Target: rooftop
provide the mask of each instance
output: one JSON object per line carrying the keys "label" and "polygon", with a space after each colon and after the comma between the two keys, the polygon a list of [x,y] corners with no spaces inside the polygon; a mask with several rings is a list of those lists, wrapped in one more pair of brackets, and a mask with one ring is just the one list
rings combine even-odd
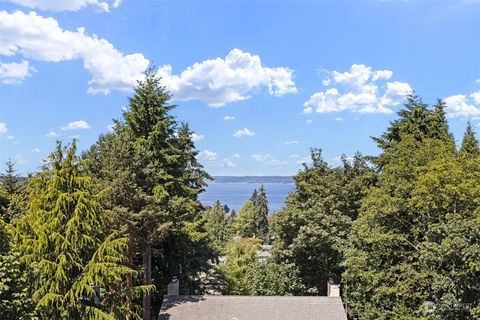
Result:
{"label": "rooftop", "polygon": [[166,296],[163,302],[160,314],[159,320],[288,320],[347,320],[342,301],[340,297],[311,296]]}

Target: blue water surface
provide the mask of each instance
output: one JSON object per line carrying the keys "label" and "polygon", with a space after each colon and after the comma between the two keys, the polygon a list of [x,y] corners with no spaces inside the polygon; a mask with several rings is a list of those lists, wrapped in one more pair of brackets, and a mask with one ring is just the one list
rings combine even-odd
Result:
{"label": "blue water surface", "polygon": [[[260,183],[210,183],[205,192],[200,194],[199,198],[202,203],[206,205],[212,205],[217,199],[223,204],[227,204],[230,209],[234,209],[238,212],[241,207],[250,197],[254,189],[259,189],[262,184]],[[277,211],[284,205],[284,201],[289,192],[293,191],[295,186],[293,183],[263,183],[267,194],[270,212]]]}

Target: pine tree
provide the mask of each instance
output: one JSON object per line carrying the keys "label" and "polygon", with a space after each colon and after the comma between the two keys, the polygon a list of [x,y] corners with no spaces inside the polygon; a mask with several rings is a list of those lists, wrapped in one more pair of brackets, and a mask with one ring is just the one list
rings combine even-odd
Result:
{"label": "pine tree", "polygon": [[235,231],[238,236],[245,237],[252,237],[256,236],[255,219],[256,217],[254,204],[248,199],[241,208],[238,214],[235,219]]}
{"label": "pine tree", "polygon": [[469,156],[476,157],[480,156],[480,150],[479,143],[475,136],[472,126],[470,122],[468,122],[464,136],[462,142],[460,150],[460,155],[465,156]]}
{"label": "pine tree", "polygon": [[[22,254],[23,261],[35,270],[35,279],[32,285],[32,298],[36,304],[36,309],[47,319],[111,319],[120,315],[127,315],[124,285],[124,278],[134,272],[124,265],[125,259],[126,239],[116,237],[105,233],[109,217],[107,212],[100,206],[91,178],[87,175],[85,163],[76,156],[76,141],[67,149],[58,141],[56,150],[49,156],[49,161],[42,170],[31,178],[27,187],[29,205],[26,214],[16,223],[18,248]],[[94,289],[99,288],[100,292]]]}
{"label": "pine tree", "polygon": [[260,238],[265,239],[268,235],[269,231],[268,216],[269,209],[268,208],[268,202],[266,192],[263,184],[258,191],[254,204],[255,208],[255,232]]}
{"label": "pine tree", "polygon": [[[427,244],[433,240],[442,243],[442,233],[432,232],[439,221],[444,221],[448,211],[455,210],[455,205],[445,210],[440,209],[435,201],[427,201],[431,197],[442,199],[453,197],[458,205],[469,198],[459,194],[454,196],[455,190],[461,179],[442,186],[448,179],[436,177],[431,179],[429,183],[439,189],[428,196],[429,192],[422,192],[422,197],[417,194],[426,184],[426,176],[445,169],[444,164],[436,168],[433,164],[454,159],[456,152],[454,143],[451,138],[441,105],[431,110],[416,100],[410,99],[405,109],[399,113],[400,117],[392,123],[380,140],[379,145],[383,152],[374,160],[379,166],[380,172],[377,184],[371,188],[363,199],[358,218],[353,224],[353,231],[345,248],[346,264],[347,269],[343,276],[349,287],[349,304],[352,315],[364,319],[404,319],[428,317],[425,313],[425,301],[432,301],[441,305],[441,296],[433,293],[444,291],[444,283],[454,283],[446,270],[453,267],[445,256],[441,257],[441,250],[437,252],[437,256],[445,259],[442,263],[427,265],[426,260],[431,258],[429,251],[438,244]],[[452,168],[450,179],[458,170]],[[450,317],[439,317],[444,320]],[[436,272],[444,275],[439,277]],[[436,280],[442,280],[442,284]]]}
{"label": "pine tree", "polygon": [[8,194],[10,196],[16,193],[18,189],[18,176],[16,173],[15,165],[13,161],[10,159],[6,162],[6,169],[4,174],[1,174],[1,182],[2,180],[1,186]]}
{"label": "pine tree", "polygon": [[446,119],[444,110],[445,106],[443,102],[439,100],[432,111],[428,109],[428,105],[423,102],[418,96],[412,95],[407,97],[407,102],[402,110],[398,112],[398,118],[393,121],[382,136],[373,139],[384,153],[376,157],[371,157],[372,162],[377,165],[380,169],[390,161],[388,151],[406,138],[410,139],[416,143],[420,143],[427,139],[439,139],[450,143],[454,143],[453,137],[448,130],[448,124]]}
{"label": "pine tree", "polygon": [[[176,107],[169,103],[170,96],[152,68],[145,72],[145,78],[138,83],[121,120],[117,120],[112,133],[101,137],[85,156],[93,160],[95,165],[90,166],[92,173],[108,190],[106,205],[115,213],[117,229],[127,229],[129,241],[129,264],[137,270],[143,272],[143,284],[155,282],[156,290],[152,303],[152,294],[145,295],[143,301],[143,319],[150,320],[157,312],[167,284],[173,276],[177,276],[182,284],[181,291],[188,293],[197,293],[200,288],[196,273],[210,268],[208,262],[213,256],[213,252],[208,249],[207,235],[201,232],[202,223],[200,218],[202,207],[197,198],[198,193],[202,192],[206,184],[204,180],[210,178],[196,159],[197,153],[191,138],[191,132],[186,124],[178,124],[170,112]],[[140,279],[131,279],[128,283],[135,283]]]}
{"label": "pine tree", "polygon": [[205,224],[205,228],[209,236],[210,241],[217,252],[223,252],[226,244],[231,238],[233,234],[231,225],[226,216],[224,208],[218,200],[216,200],[212,207],[207,209],[204,214]]}

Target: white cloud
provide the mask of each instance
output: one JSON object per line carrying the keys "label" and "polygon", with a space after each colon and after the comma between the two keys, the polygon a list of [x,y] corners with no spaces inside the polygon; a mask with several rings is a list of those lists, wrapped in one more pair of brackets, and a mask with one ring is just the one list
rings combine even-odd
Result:
{"label": "white cloud", "polygon": [[289,156],[291,157],[289,158],[297,158],[300,156],[297,154],[293,154]]}
{"label": "white cloud", "polygon": [[387,79],[387,80],[391,78],[393,74],[393,72],[389,70],[379,70],[374,72],[372,77],[372,81],[375,81],[381,79]]}
{"label": "white cloud", "polygon": [[15,136],[11,135],[9,135],[5,138],[11,140],[15,138]]}
{"label": "white cloud", "polygon": [[29,62],[25,60],[21,61],[23,62],[18,63],[12,62],[14,63],[4,63],[0,62],[0,81],[4,84],[18,84],[27,78],[31,76],[32,72],[36,71],[34,67],[29,66]]}
{"label": "white cloud", "polygon": [[379,70],[373,71],[371,67],[360,64],[354,64],[349,71],[343,73],[336,71],[331,72],[329,78],[322,82],[324,86],[332,86],[325,90],[313,94],[304,104],[304,113],[312,113],[314,110],[319,113],[349,111],[363,113],[390,113],[394,112],[388,107],[398,105],[412,90],[409,84],[397,81],[387,82],[385,86],[379,86],[378,82],[382,80],[387,80],[392,77],[393,72],[389,70]]}
{"label": "white cloud", "polygon": [[238,165],[231,160],[229,159],[224,159],[224,164],[222,164],[226,167],[238,167]]}
{"label": "white cloud", "polygon": [[262,162],[271,165],[279,165],[287,163],[287,162],[276,159],[272,155],[268,154],[255,153],[257,154],[251,154],[251,159],[258,162]]}
{"label": "white cloud", "polygon": [[30,151],[33,153],[40,153],[40,149],[38,148],[34,148]]}
{"label": "white cloud", "polygon": [[45,136],[50,138],[51,137],[56,137],[57,135],[57,133],[53,131],[49,131],[51,132],[48,132]]}
{"label": "white cloud", "polygon": [[251,155],[251,159],[258,162],[263,162],[268,161],[274,159],[274,157],[268,154],[264,154],[256,153]]}
{"label": "white cloud", "polygon": [[237,153],[234,153],[231,157],[231,158],[236,159],[240,159],[241,157],[241,155]]}
{"label": "white cloud", "polygon": [[24,158],[21,154],[19,154],[15,156],[14,155],[13,160],[15,163],[20,165],[25,164],[29,161],[28,160]]}
{"label": "white cloud", "polygon": [[62,131],[73,130],[90,129],[91,127],[86,121],[82,120],[77,120],[79,121],[74,121],[67,124],[66,126],[62,127]]}
{"label": "white cloud", "polygon": [[[138,79],[142,79],[142,74],[150,62],[140,53],[125,55],[106,40],[86,33],[84,28],[79,28],[74,32],[62,29],[56,19],[43,17],[34,12],[26,14],[20,11],[9,13],[5,11],[0,11],[0,28],[2,32],[0,39],[0,55],[9,56],[20,55],[26,58],[42,61],[55,62],[82,59],[84,68],[90,73],[92,78],[89,82],[88,93],[108,93],[112,90],[130,91]],[[68,1],[53,1],[57,3]]]}
{"label": "white cloud", "polygon": [[479,91],[472,93],[470,96],[473,100],[475,104],[480,105],[480,89]]}
{"label": "white cloud", "polygon": [[8,128],[6,124],[7,123],[0,122],[0,134],[4,134],[8,132]]}
{"label": "white cloud", "polygon": [[312,160],[310,156],[306,156],[308,157],[305,157],[295,162],[298,164],[308,164],[312,163]]}
{"label": "white cloud", "polygon": [[261,88],[267,88],[270,95],[279,96],[297,91],[293,78],[293,71],[286,67],[278,67],[272,68],[263,66],[259,56],[237,49],[232,49],[225,58],[210,59],[195,63],[177,75],[172,74],[172,65],[165,65],[159,68],[158,73],[163,79],[163,83],[177,100],[200,100],[212,107],[221,107],[226,104],[248,99]]}
{"label": "white cloud", "polygon": [[300,142],[296,140],[292,140],[290,141],[286,141],[285,144],[288,145],[293,144],[297,144]]}
{"label": "white cloud", "polygon": [[311,118],[310,120],[309,118],[307,121],[306,119],[306,124],[311,124],[312,122]]}
{"label": "white cloud", "polygon": [[334,118],[335,121],[343,121],[343,118],[339,117]]}
{"label": "white cloud", "polygon": [[204,136],[200,134],[192,133],[191,136],[192,141],[195,142],[199,141],[205,138],[204,137]]}
{"label": "white cloud", "polygon": [[[90,5],[95,7],[99,10],[105,12],[109,12],[110,8],[110,4],[106,1],[90,0],[6,0],[15,3],[28,8],[46,10],[59,12],[60,11],[77,11],[81,9]],[[113,8],[117,8],[121,2],[120,0],[116,0],[111,4]]]}
{"label": "white cloud", "polygon": [[255,133],[247,128],[246,128],[239,130],[234,133],[233,136],[236,137],[237,137],[241,138],[239,137],[253,136]]}
{"label": "white cloud", "polygon": [[115,0],[113,4],[114,9],[115,8],[118,8],[120,5],[122,1],[123,0]]}
{"label": "white cloud", "polygon": [[203,150],[198,154],[198,158],[205,161],[209,163],[215,161],[217,158],[217,153],[207,150]]}
{"label": "white cloud", "polygon": [[476,101],[476,96],[472,96],[472,100],[471,103],[467,96],[462,94],[450,96],[443,99],[446,105],[446,110],[449,116],[454,117],[464,117],[475,116],[480,115],[480,107],[476,108],[473,104],[474,101]]}
{"label": "white cloud", "polygon": [[233,116],[225,116],[224,119],[226,121],[233,120],[236,118]]}

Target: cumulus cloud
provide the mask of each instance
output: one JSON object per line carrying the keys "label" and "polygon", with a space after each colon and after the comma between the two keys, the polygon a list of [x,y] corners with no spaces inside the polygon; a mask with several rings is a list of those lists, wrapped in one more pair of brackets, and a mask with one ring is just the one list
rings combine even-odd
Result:
{"label": "cumulus cloud", "polygon": [[237,49],[233,49],[223,58],[209,59],[192,65],[177,75],[172,74],[172,65],[165,65],[159,68],[158,73],[163,79],[163,83],[177,100],[200,100],[212,107],[221,107],[227,104],[248,99],[262,88],[266,88],[270,95],[280,96],[297,91],[293,78],[293,71],[286,67],[264,67],[259,56]]}
{"label": "cumulus cloud", "polygon": [[204,137],[204,136],[200,134],[192,133],[191,136],[192,141],[195,142],[199,141],[205,138]]}
{"label": "cumulus cloud", "polygon": [[33,67],[29,66],[29,62],[25,60],[21,61],[23,62],[18,63],[14,62],[10,63],[4,63],[0,62],[0,81],[4,84],[16,84],[20,83],[24,80],[32,75],[32,73],[36,71]]}
{"label": "cumulus cloud", "polygon": [[339,117],[334,118],[335,121],[343,121],[343,118]]}
{"label": "cumulus cloud", "polygon": [[7,123],[0,122],[0,134],[4,134],[8,132],[8,128],[6,124]]}
{"label": "cumulus cloud", "polygon": [[480,89],[479,91],[472,93],[470,96],[473,100],[474,103],[478,105],[480,105]]}
{"label": "cumulus cloud", "polygon": [[333,71],[329,73],[329,77],[322,82],[324,86],[329,87],[326,90],[314,93],[304,104],[304,113],[308,114],[314,111],[321,113],[347,111],[363,113],[392,113],[391,107],[399,104],[412,90],[408,83],[396,81],[388,82],[384,85],[382,83],[393,76],[393,72],[389,70],[374,70],[370,67],[362,64],[353,64],[350,71],[344,72]]}
{"label": "cumulus cloud", "polygon": [[238,165],[231,160],[229,159],[224,159],[224,161],[223,166],[228,167],[238,167]]}
{"label": "cumulus cloud", "polygon": [[54,137],[58,136],[57,135],[57,133],[53,131],[51,131],[46,134],[44,135],[49,138]]}
{"label": "cumulus cloud", "polygon": [[285,144],[288,145],[293,144],[297,144],[300,142],[296,140],[292,140],[290,141],[286,141]]}
{"label": "cumulus cloud", "polygon": [[233,116],[225,116],[224,119],[226,121],[233,120],[236,118]]}
{"label": "cumulus cloud", "polygon": [[38,148],[34,148],[30,151],[33,153],[40,153],[40,149]]}
{"label": "cumulus cloud", "polygon": [[306,122],[306,124],[311,124],[312,122],[312,120],[311,119],[307,119]]}
{"label": "cumulus cloud", "polygon": [[207,150],[203,150],[198,154],[198,158],[207,162],[208,163],[215,161],[217,158],[217,153]]}
{"label": "cumulus cloud", "polygon": [[[475,93],[474,93],[468,97],[466,95],[460,94],[447,97],[443,99],[446,105],[446,110],[449,116],[454,117],[465,117],[476,116],[480,115],[480,101],[476,99],[480,97],[480,91]],[[474,104],[478,105],[476,108]]]}
{"label": "cumulus cloud", "polygon": [[88,6],[93,6],[99,10],[105,12],[109,12],[110,8],[110,4],[113,8],[117,8],[121,2],[120,0],[116,0],[110,3],[106,1],[90,0],[28,0],[6,0],[28,8],[46,10],[59,12],[60,11],[77,11]]}
{"label": "cumulus cloud", "polygon": [[66,126],[62,127],[62,131],[74,130],[89,129],[92,127],[85,121],[83,120],[77,120],[79,121],[74,121],[67,124]]}
{"label": "cumulus cloud", "polygon": [[237,131],[233,134],[234,137],[238,137],[239,138],[249,136],[253,136],[255,133],[247,128],[244,128]]}
{"label": "cumulus cloud", "polygon": [[236,159],[240,159],[241,157],[241,155],[237,153],[234,153],[231,157],[231,158]]}
{"label": "cumulus cloud", "polygon": [[[78,28],[76,32],[62,29],[54,18],[43,17],[34,12],[26,13],[19,11],[12,13],[0,10],[0,28],[2,32],[0,39],[0,55],[9,56],[20,55],[29,59],[51,62],[67,61],[80,59],[92,77],[88,84],[88,93],[108,93],[112,90],[129,91],[135,85],[137,80],[142,78],[142,74],[149,64],[148,60],[140,53],[125,55],[106,40],[86,33],[84,28]],[[57,3],[70,1],[53,1]]]}

